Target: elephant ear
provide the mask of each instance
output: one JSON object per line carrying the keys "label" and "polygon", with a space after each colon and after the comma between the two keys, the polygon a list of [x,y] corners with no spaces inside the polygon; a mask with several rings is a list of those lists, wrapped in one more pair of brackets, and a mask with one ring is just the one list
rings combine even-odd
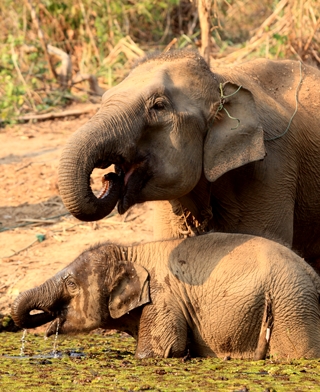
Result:
{"label": "elephant ear", "polygon": [[110,294],[109,301],[109,310],[111,317],[115,319],[119,318],[130,311],[146,303],[150,302],[149,289],[149,275],[146,269],[139,264],[128,262],[124,262],[123,266],[124,266],[120,274],[117,278],[114,286]]}
{"label": "elephant ear", "polygon": [[223,92],[222,101],[215,104],[215,112],[220,104],[223,104],[223,108],[214,119],[213,124],[208,131],[204,146],[204,172],[208,181],[213,182],[225,173],[231,170],[251,162],[263,159],[266,153],[264,144],[262,127],[259,125],[259,121],[255,104],[252,94],[249,90],[231,83],[227,82],[220,88]]}

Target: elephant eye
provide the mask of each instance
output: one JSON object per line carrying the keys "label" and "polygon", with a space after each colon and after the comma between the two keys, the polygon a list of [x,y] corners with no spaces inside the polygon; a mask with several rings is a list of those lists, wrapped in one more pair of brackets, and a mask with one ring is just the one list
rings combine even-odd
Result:
{"label": "elephant eye", "polygon": [[164,108],[165,110],[165,105],[163,101],[162,100],[158,100],[156,101],[155,101],[152,107],[152,109],[159,111],[163,110]]}
{"label": "elephant eye", "polygon": [[75,292],[73,291],[77,290],[77,283],[71,278],[70,278],[65,281],[67,282],[65,282],[68,289],[70,291]]}

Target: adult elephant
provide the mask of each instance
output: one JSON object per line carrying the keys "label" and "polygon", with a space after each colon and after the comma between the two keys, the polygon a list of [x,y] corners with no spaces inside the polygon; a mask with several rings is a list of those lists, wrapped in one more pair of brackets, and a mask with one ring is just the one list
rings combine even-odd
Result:
{"label": "adult elephant", "polygon": [[[215,230],[225,232],[235,232],[259,235],[283,242],[311,261],[320,256],[320,71],[296,61],[273,61],[262,59],[249,61],[241,65],[212,71],[198,54],[186,51],[166,53],[146,59],[136,66],[121,83],[104,94],[100,110],[70,138],[62,153],[59,171],[59,187],[64,204],[75,217],[87,221],[98,220],[108,215],[118,202],[118,213],[123,214],[134,204],[152,200],[167,200],[171,203],[160,203],[157,209],[157,238],[175,237],[182,232]],[[94,167],[106,168],[115,164],[115,173],[107,174],[106,179],[111,185],[105,195],[99,199],[93,193],[90,186],[90,176]]]}

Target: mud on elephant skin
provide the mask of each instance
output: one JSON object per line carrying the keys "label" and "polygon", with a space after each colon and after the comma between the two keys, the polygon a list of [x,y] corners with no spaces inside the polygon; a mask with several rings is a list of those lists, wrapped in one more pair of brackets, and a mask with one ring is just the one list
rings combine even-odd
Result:
{"label": "mud on elephant skin", "polygon": [[[21,293],[14,303],[12,309],[12,318],[19,327],[30,328],[51,321],[46,334],[54,334],[59,325],[59,333],[73,333],[89,331],[99,327],[129,332],[137,341],[136,358],[182,356],[189,350],[192,356],[226,356],[261,359],[267,354],[282,358],[320,357],[320,278],[300,257],[284,246],[263,238],[239,234],[210,233],[191,238],[161,241],[127,247],[110,244],[98,245],[84,252],[72,263],[41,286]],[[42,314],[30,315],[33,309],[43,310]]]}
{"label": "mud on elephant skin", "polygon": [[[287,244],[305,258],[311,260],[320,257],[320,173],[320,110],[320,71],[312,67],[292,60],[275,61],[258,59],[228,68],[209,69],[204,60],[196,53],[183,51],[164,53],[157,57],[148,58],[132,70],[122,82],[105,93],[99,112],[86,124],[71,136],[62,153],[59,170],[59,188],[63,201],[72,214],[83,220],[95,220],[103,218],[117,205],[121,214],[134,204],[152,200],[163,200],[156,209],[155,239],[175,238],[195,232],[217,231],[258,235]],[[99,199],[92,193],[89,176],[95,167],[105,168],[115,164],[116,175],[105,183],[112,184],[110,192],[104,192]]]}

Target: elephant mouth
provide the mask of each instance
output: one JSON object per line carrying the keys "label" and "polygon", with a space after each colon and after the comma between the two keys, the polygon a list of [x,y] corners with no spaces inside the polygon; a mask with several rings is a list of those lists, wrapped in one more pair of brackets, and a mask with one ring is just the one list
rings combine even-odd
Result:
{"label": "elephant mouth", "polygon": [[61,316],[57,317],[49,324],[49,325],[45,332],[45,337],[48,337],[52,335],[62,334],[63,332],[63,327],[64,321]]}
{"label": "elephant mouth", "polygon": [[105,174],[102,178],[102,187],[99,192],[97,197],[101,199],[107,197],[113,186],[112,176],[117,175],[122,183],[117,207],[119,214],[123,214],[133,205],[137,203],[143,202],[140,195],[142,190],[145,186],[152,176],[147,160],[141,160],[135,163],[129,163],[115,164],[115,173],[111,173]]}

